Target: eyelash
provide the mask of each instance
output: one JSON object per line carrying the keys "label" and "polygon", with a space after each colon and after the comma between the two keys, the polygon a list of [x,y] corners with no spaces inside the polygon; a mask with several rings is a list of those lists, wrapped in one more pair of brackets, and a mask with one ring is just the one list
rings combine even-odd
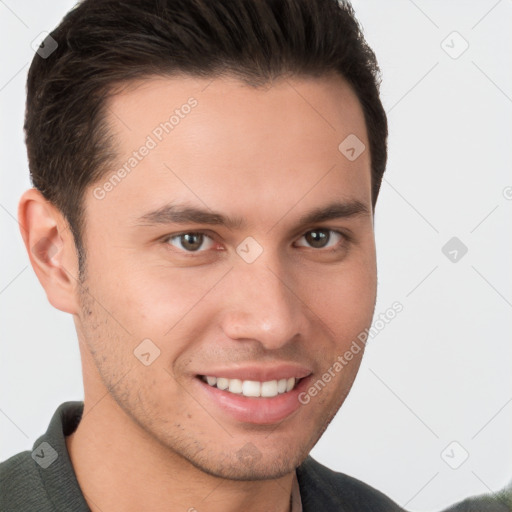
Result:
{"label": "eyelash", "polygon": [[[349,236],[337,230],[321,227],[311,229],[302,234],[299,240],[308,234],[317,231],[327,231],[329,235],[328,245],[331,241],[332,234],[340,235],[341,239],[335,247],[329,248],[324,248],[306,247],[314,250],[318,252],[335,252],[341,249],[344,244],[350,240]],[[170,242],[175,239],[179,240],[183,235],[202,235],[214,242],[216,241],[207,232],[201,231],[187,231],[166,236],[163,241],[167,246],[171,245]],[[191,255],[206,253],[209,250],[200,250],[192,251],[178,248],[173,246],[173,250],[175,249],[184,254]],[[305,247],[304,245],[299,247]]]}

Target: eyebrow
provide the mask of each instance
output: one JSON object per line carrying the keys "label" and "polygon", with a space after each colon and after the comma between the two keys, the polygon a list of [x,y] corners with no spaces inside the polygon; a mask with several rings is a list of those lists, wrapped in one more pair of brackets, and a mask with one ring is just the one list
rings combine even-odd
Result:
{"label": "eyebrow", "polygon": [[348,218],[360,216],[370,216],[370,209],[363,203],[358,200],[353,200],[348,202],[334,202],[324,207],[320,207],[315,209],[301,217],[299,221],[300,224],[313,224],[339,218]]}
{"label": "eyebrow", "polygon": [[228,217],[210,210],[187,206],[183,206],[171,203],[169,203],[153,211],[147,212],[136,220],[136,224],[140,225],[177,224],[184,224],[189,223],[215,225],[223,225],[230,229],[241,229],[245,224],[242,218],[234,218]]}
{"label": "eyebrow", "polygon": [[[136,219],[135,224],[142,226],[150,226],[164,224],[202,224],[224,226],[230,229],[241,229],[245,227],[246,223],[242,217],[229,217],[219,213],[210,210],[170,203],[155,210],[146,213]],[[365,204],[358,200],[352,200],[345,202],[333,202],[325,206],[316,208],[302,216],[298,221],[299,225],[305,225],[323,222],[334,219],[341,218],[350,218],[360,216],[366,216],[370,215],[370,210]]]}

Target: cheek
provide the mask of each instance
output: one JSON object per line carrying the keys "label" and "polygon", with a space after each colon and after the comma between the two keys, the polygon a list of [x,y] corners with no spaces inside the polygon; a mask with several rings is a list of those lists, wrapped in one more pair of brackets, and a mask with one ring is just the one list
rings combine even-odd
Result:
{"label": "cheek", "polygon": [[[137,371],[129,378],[140,379],[141,388],[143,382],[150,386],[148,379],[158,379],[158,386],[151,385],[152,389],[163,388],[167,394],[172,387],[172,378],[162,370],[156,375],[153,370],[162,367],[172,372],[176,361],[182,361],[184,355],[190,351],[198,340],[202,340],[214,324],[213,316],[218,306],[218,298],[214,300],[215,286],[225,273],[227,269],[211,269],[207,270],[176,268],[164,265],[144,265],[140,264],[129,267],[116,266],[116,276],[113,273],[95,283],[97,287],[94,292],[99,301],[110,314],[106,316],[100,311],[96,312],[103,317],[105,333],[108,324],[110,343],[118,361],[130,364],[135,363]],[[146,339],[150,340],[139,351],[158,353],[158,357],[147,371],[139,367],[139,363],[134,356],[140,346]],[[99,347],[98,351],[103,351],[105,347]]]}
{"label": "cheek", "polygon": [[303,279],[299,289],[303,290],[301,296],[306,304],[314,310],[322,320],[337,337],[347,341],[347,337],[355,336],[371,324],[375,305],[377,280],[375,260],[370,250],[366,255],[355,258],[345,264],[340,265],[336,270],[332,270]]}
{"label": "cheek", "polygon": [[137,335],[148,336],[146,329],[161,336],[182,319],[201,299],[215,283],[218,278],[219,270],[203,272],[193,268],[178,268],[166,263],[163,258],[156,259],[148,258],[139,252],[118,250],[116,253],[106,248],[103,259],[90,262],[91,269],[90,275],[100,276],[94,284],[98,299],[127,330]]}

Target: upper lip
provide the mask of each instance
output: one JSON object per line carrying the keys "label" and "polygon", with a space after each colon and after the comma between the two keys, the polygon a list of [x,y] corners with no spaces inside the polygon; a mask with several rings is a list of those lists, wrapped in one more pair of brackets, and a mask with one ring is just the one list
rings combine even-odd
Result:
{"label": "upper lip", "polygon": [[206,370],[198,375],[221,377],[231,379],[249,380],[265,382],[268,381],[286,379],[293,377],[299,379],[310,375],[312,371],[306,367],[295,364],[285,363],[270,366],[254,365],[250,365],[233,367],[213,368]]}

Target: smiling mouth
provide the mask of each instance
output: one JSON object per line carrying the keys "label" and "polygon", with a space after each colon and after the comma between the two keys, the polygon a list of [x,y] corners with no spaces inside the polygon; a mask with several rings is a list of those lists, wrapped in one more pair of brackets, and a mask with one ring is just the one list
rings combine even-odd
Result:
{"label": "smiling mouth", "polygon": [[244,380],[202,375],[198,375],[198,378],[210,386],[236,395],[242,395],[246,397],[261,398],[272,398],[292,391],[302,379],[293,377],[276,380],[264,381]]}

